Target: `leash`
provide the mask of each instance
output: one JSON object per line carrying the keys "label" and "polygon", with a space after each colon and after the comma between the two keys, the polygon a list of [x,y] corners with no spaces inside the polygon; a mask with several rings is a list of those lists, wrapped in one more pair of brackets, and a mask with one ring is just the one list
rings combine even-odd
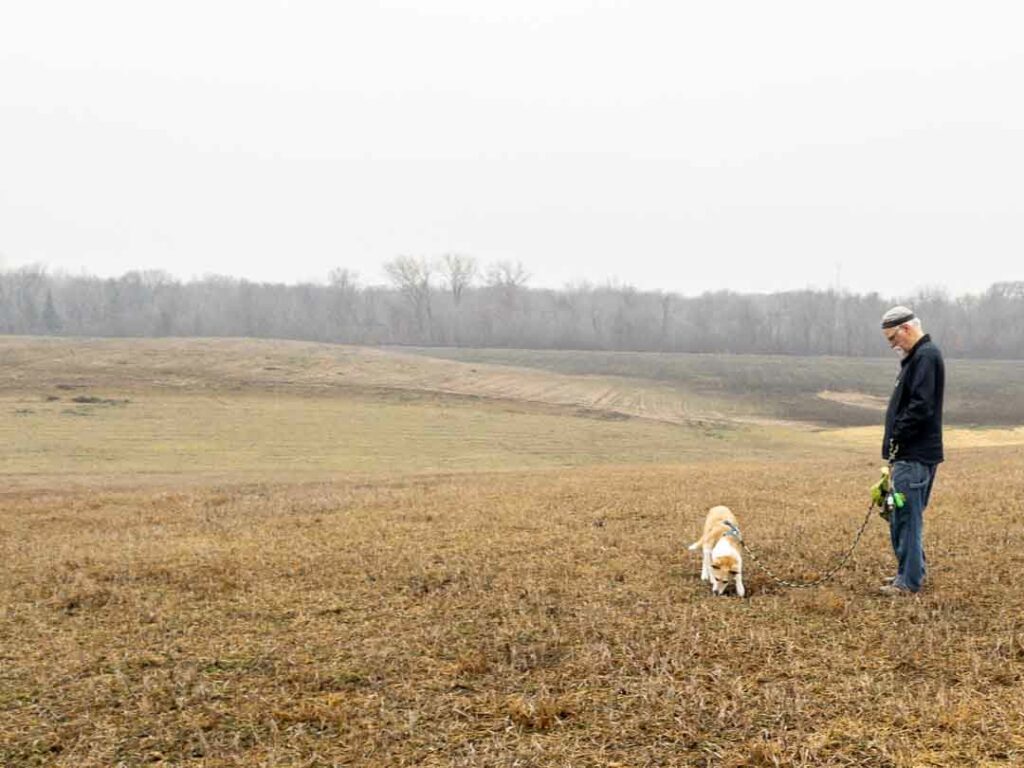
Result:
{"label": "leash", "polygon": [[730,523],[725,523],[732,531],[726,535],[733,536],[743,545],[744,549],[751,557],[768,575],[774,582],[785,587],[794,588],[809,588],[817,586],[830,580],[846,565],[859,543],[866,528],[876,505],[873,501],[868,507],[864,520],[850,548],[835,567],[816,580],[800,582],[781,579],[764,563],[754,550],[744,540],[738,529]]}

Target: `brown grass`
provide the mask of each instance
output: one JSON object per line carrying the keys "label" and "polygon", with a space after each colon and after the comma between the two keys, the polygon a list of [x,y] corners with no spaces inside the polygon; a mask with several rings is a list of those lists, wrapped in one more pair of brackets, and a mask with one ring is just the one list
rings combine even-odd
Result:
{"label": "brown grass", "polygon": [[1024,763],[1024,598],[1015,583],[1024,559],[1024,473],[1020,447],[955,451],[941,471],[927,525],[931,582],[920,597],[896,600],[876,596],[876,586],[892,565],[883,524],[874,520],[849,568],[819,590],[793,591],[774,586],[757,567],[748,567],[749,599],[713,598],[698,578],[698,556],[682,548],[696,537],[707,506],[732,505],[747,536],[781,575],[810,578],[824,570],[854,536],[877,466],[872,454],[848,453],[845,460],[786,459],[411,478],[356,483],[260,484],[116,491],[9,491],[0,498],[0,760],[5,766],[687,766],[974,766]]}
{"label": "brown grass", "polygon": [[[892,566],[886,530],[875,518],[849,567],[820,589],[785,590],[748,562],[748,599],[712,598],[699,579],[699,555],[686,551],[710,505],[728,503],[770,567],[786,578],[814,579],[843,552],[862,520],[868,485],[877,478],[877,427],[835,433],[743,426],[738,419],[772,419],[780,398],[813,398],[817,408],[851,407],[819,399],[820,361],[785,361],[786,382],[749,359],[679,360],[644,384],[596,371],[529,372],[311,344],[233,340],[0,340],[0,767],[12,766],[774,766],[959,766],[1024,764],[1019,712],[1024,711],[1024,600],[1014,586],[1024,559],[1024,451],[1016,433],[953,432],[928,519],[929,586],[922,596],[893,602],[875,591]],[[745,370],[758,395],[742,403],[711,385]],[[592,365],[594,357],[551,354],[550,364]],[[714,374],[703,389],[690,379],[664,383],[688,371]],[[844,393],[853,362],[832,360]],[[660,356],[633,357],[622,363],[661,366]]]}
{"label": "brown grass", "polygon": [[[582,352],[513,350],[432,349],[428,350],[364,348],[291,341],[238,339],[77,339],[0,337],[0,394],[36,387],[36,396],[95,396],[132,398],[134,392],[157,389],[187,395],[232,396],[240,392],[332,397],[342,393],[440,396],[534,404],[618,416],[629,416],[687,425],[695,421],[829,425],[834,427],[875,425],[880,416],[865,404],[884,405],[898,368],[895,359],[731,355]],[[1024,361],[950,360],[945,413],[947,425],[967,426],[986,425],[1019,426],[1024,410]]]}
{"label": "brown grass", "polygon": [[[746,456],[769,455],[803,441],[805,449],[822,450],[823,442],[808,432],[796,436],[791,428],[697,418],[700,408],[673,395],[667,399],[652,398],[648,385],[603,382],[588,376],[558,376],[548,373],[443,361],[379,351],[294,342],[261,342],[235,339],[81,340],[0,337],[0,469],[8,486],[27,488],[119,486],[129,488],[172,482],[178,487],[222,481],[311,481],[340,476],[374,478],[423,473],[539,469],[621,463],[659,463],[733,455],[739,444]],[[715,411],[731,411],[728,397],[711,402]]]}

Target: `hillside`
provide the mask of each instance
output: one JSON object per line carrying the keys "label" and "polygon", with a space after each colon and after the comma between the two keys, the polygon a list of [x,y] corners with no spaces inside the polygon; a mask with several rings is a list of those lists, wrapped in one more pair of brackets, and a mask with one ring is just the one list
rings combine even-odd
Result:
{"label": "hillside", "polygon": [[[0,337],[0,393],[52,389],[115,388],[127,391],[140,388],[192,393],[255,390],[306,395],[333,395],[355,391],[437,394],[588,409],[677,423],[699,421],[808,423],[824,427],[876,425],[897,368],[895,361],[857,358],[797,357],[416,348],[389,349],[327,345],[304,342],[237,339],[67,339]],[[1024,361],[949,361],[945,423],[956,426],[1018,426],[1024,423]]]}
{"label": "hillside", "polygon": [[[402,351],[293,342],[227,339],[163,340],[30,339],[0,338],[0,456],[8,482],[45,484],[56,474],[72,482],[183,478],[270,478],[297,480],[341,476],[553,468],[597,464],[653,464],[710,459],[767,458],[852,449],[863,456],[876,456],[882,399],[876,380],[891,374],[892,362],[854,360],[712,356],[610,356],[599,353],[512,353],[491,351]],[[1015,364],[997,364],[996,387],[975,368],[961,370],[951,398],[950,422],[969,411],[981,424],[1013,424],[1007,413],[1021,396],[1004,397],[1002,389],[1021,373]],[[947,429],[948,447],[1024,444],[1024,428],[979,428],[972,425]]]}
{"label": "hillside", "polygon": [[[461,362],[509,366],[573,376],[620,377],[661,385],[672,391],[729,404],[729,408],[767,418],[810,422],[831,426],[876,425],[899,367],[895,358],[798,357],[794,356],[642,353],[622,352],[436,348],[401,348],[402,352]],[[946,424],[960,426],[1024,425],[1024,361],[956,360],[947,360]]]}

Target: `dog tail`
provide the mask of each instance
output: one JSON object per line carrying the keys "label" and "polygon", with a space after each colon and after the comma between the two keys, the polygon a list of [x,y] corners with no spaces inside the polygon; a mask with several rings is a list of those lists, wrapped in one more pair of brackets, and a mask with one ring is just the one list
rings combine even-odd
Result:
{"label": "dog tail", "polygon": [[701,548],[704,539],[699,539],[687,547],[692,551]]}

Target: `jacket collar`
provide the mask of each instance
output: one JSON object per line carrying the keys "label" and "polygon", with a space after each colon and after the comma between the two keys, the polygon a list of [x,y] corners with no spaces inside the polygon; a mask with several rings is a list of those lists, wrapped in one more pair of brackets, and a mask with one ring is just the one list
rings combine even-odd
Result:
{"label": "jacket collar", "polygon": [[911,349],[901,362],[901,366],[906,366],[917,351],[923,344],[931,341],[930,335],[925,333]]}

